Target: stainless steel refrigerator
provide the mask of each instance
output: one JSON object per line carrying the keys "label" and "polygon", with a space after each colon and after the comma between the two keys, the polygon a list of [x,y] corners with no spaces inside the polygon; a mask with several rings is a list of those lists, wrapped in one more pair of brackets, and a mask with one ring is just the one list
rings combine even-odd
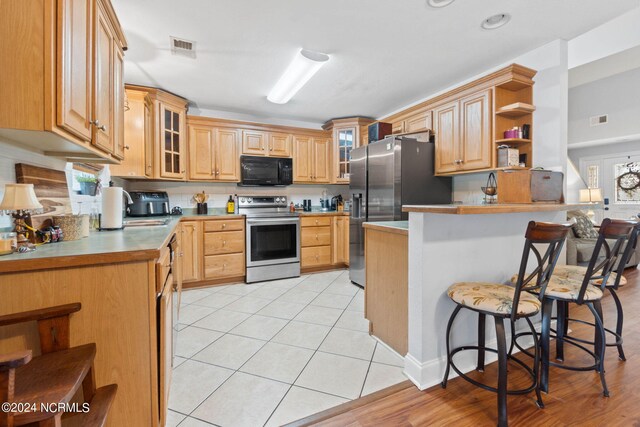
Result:
{"label": "stainless steel refrigerator", "polygon": [[421,142],[408,138],[391,136],[379,141],[352,150],[350,161],[350,196],[351,202],[349,263],[350,267],[350,281],[365,287],[364,233],[363,222],[407,220],[408,214],[402,212],[402,206],[409,204],[449,204],[452,199],[452,182],[450,177],[434,177],[435,149],[432,142]]}

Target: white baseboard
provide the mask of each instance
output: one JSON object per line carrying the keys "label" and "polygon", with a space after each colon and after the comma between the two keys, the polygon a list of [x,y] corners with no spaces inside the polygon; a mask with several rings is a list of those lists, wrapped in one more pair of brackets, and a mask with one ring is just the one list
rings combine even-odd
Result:
{"label": "white baseboard", "polygon": [[[423,362],[421,362],[409,353],[405,357],[405,364],[404,373],[414,384],[419,390],[424,390],[442,382],[446,366],[446,355],[441,357]],[[476,369],[477,361],[477,352],[462,352],[455,356],[456,365],[464,374]],[[518,341],[523,348],[528,348],[534,345],[532,337],[523,337]],[[485,365],[497,361],[497,354],[490,352],[485,352]],[[497,348],[497,341],[495,338],[485,343],[488,348]],[[458,376],[458,375],[452,368],[449,373],[449,380]],[[507,337],[507,345],[510,345],[510,334]],[[540,324],[535,325],[537,333],[539,331]],[[519,332],[528,331],[529,327],[518,331]],[[518,348],[514,347],[514,354],[519,352]],[[555,322],[552,322],[552,328],[555,328]]]}

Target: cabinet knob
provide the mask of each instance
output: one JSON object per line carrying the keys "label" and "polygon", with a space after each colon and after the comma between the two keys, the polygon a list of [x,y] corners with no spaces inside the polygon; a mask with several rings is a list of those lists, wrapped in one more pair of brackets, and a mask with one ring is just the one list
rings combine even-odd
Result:
{"label": "cabinet knob", "polygon": [[319,260],[319,255],[316,255],[315,258],[317,260]]}
{"label": "cabinet knob", "polygon": [[99,122],[96,118],[96,120],[90,121],[90,124],[95,126],[99,126]]}
{"label": "cabinet knob", "polygon": [[186,171],[187,170],[182,170],[181,172],[183,175]]}
{"label": "cabinet knob", "polygon": [[215,175],[219,175],[219,170],[216,170]]}
{"label": "cabinet knob", "polygon": [[124,149],[129,150],[130,148],[130,146],[126,145],[125,144]]}
{"label": "cabinet knob", "polygon": [[317,233],[315,236],[316,240],[319,240]]}
{"label": "cabinet knob", "polygon": [[226,241],[223,241],[222,244],[223,247],[226,246]]}
{"label": "cabinet knob", "polygon": [[225,262],[223,265],[223,269],[226,269],[227,265]]}
{"label": "cabinet knob", "polygon": [[221,227],[224,229],[226,228],[226,223],[223,223]]}
{"label": "cabinet knob", "polygon": [[315,223],[317,226],[319,223],[319,222],[316,218]]}

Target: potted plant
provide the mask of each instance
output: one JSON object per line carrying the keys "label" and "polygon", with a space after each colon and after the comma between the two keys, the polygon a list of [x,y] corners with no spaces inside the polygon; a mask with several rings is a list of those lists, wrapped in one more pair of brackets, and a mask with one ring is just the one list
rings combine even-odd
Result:
{"label": "potted plant", "polygon": [[94,176],[77,176],[76,179],[80,185],[80,194],[83,195],[95,196],[96,194],[97,187],[99,183],[99,179]]}

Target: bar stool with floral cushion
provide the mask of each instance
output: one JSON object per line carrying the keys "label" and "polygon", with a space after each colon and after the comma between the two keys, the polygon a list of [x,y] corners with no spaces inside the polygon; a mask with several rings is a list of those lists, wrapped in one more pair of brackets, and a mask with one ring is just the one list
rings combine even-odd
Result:
{"label": "bar stool with floral cushion", "polygon": [[[562,274],[554,273],[546,288],[527,290],[531,293],[542,296],[542,321],[540,337],[540,356],[541,360],[540,387],[542,391],[549,392],[549,366],[576,371],[589,371],[594,370],[599,373],[604,396],[609,396],[604,374],[605,332],[602,320],[602,311],[601,300],[604,294],[604,289],[622,253],[622,249],[631,235],[637,223],[633,221],[605,219],[600,227],[599,234],[591,259],[583,275],[567,268]],[[594,317],[594,322],[590,323],[595,329],[595,338],[593,342],[566,335],[567,329],[565,318],[570,303],[587,306]],[[564,359],[563,346],[565,342],[583,350],[595,360],[592,365],[575,365],[563,364]],[[558,323],[555,336],[558,363],[550,361],[549,345],[550,347],[552,311],[554,301],[557,305]],[[517,339],[530,333],[520,333],[515,335],[511,344],[530,356],[536,356],[520,346]],[[595,346],[593,352],[584,346],[585,343]],[[617,276],[621,278],[621,270]],[[518,273],[517,281],[522,273]]]}
{"label": "bar stool with floral cushion", "polygon": [[[622,333],[624,316],[622,304],[616,291],[622,286],[627,285],[627,280],[623,275],[624,269],[633,253],[635,252],[640,232],[640,222],[637,222],[629,238],[622,255],[618,258],[616,272],[611,271],[609,276],[605,283],[604,288],[608,290],[614,301],[616,308],[617,315],[615,332],[609,328],[604,328],[606,332],[610,334],[615,338],[613,342],[606,343],[606,346],[616,346],[618,351],[619,360],[626,361],[626,357],[622,346],[623,342]],[[594,326],[593,322],[577,319],[573,319],[569,317],[569,310],[567,304],[563,304],[558,313],[559,319],[559,327],[563,327],[563,339],[556,341],[556,359],[560,360],[564,360],[564,350],[563,345],[564,341],[572,340],[586,344],[594,345],[594,342],[582,339],[568,335],[569,323],[573,321]],[[581,282],[586,274],[588,268],[584,266],[570,266],[557,266],[554,273],[554,277]],[[603,283],[603,278],[593,280],[592,284],[597,287],[601,287]]]}
{"label": "bar stool with floral cushion", "polygon": [[[451,367],[463,379],[483,389],[497,393],[498,413],[498,426],[508,426],[507,394],[525,394],[535,390],[539,407],[543,406],[538,380],[539,357],[537,336],[533,325],[529,318],[540,312],[542,295],[536,296],[525,291],[532,289],[544,289],[549,282],[571,225],[534,222],[530,221],[525,234],[525,244],[521,261],[519,279],[514,286],[496,283],[476,282],[465,282],[453,284],[448,290],[448,296],[457,304],[449,320],[446,331],[447,363],[442,387],[446,388]],[[475,380],[464,374],[455,364],[453,358],[456,353],[468,350],[477,350],[477,371],[484,372],[485,351],[498,353],[498,387],[493,387]],[[508,320],[513,328],[516,320],[526,318],[532,333],[535,351],[533,367],[530,367],[507,351],[504,320]],[[469,345],[451,349],[450,342],[451,329],[456,316],[464,308],[478,313],[478,346]],[[509,359],[527,371],[531,378],[531,383],[528,387],[516,390],[507,390],[507,363]],[[497,350],[485,347],[485,322],[487,314],[494,318],[497,341]],[[535,254],[535,268],[531,274],[525,278],[531,254]]]}

